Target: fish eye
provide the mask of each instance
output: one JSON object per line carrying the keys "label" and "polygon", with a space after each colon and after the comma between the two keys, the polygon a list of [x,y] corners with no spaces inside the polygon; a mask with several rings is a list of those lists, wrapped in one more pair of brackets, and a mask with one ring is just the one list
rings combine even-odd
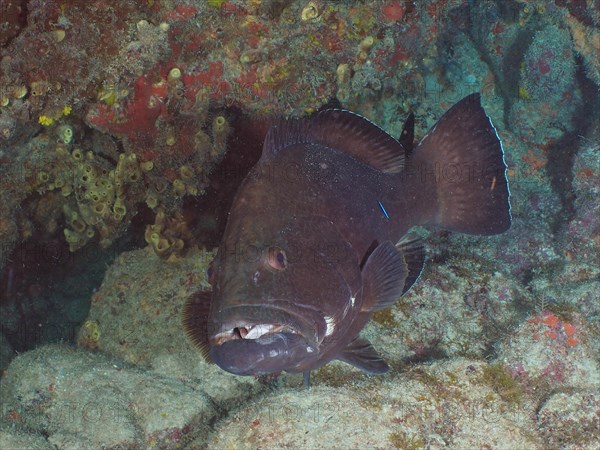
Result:
{"label": "fish eye", "polygon": [[277,271],[281,271],[287,269],[287,259],[285,251],[279,247],[269,247],[267,253],[266,261],[268,268],[270,268]]}

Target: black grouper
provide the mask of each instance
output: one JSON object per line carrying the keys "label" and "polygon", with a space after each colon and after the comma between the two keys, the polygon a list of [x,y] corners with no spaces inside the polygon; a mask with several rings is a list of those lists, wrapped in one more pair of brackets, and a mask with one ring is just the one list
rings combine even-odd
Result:
{"label": "black grouper", "polygon": [[490,235],[506,232],[511,223],[508,186],[502,148],[497,133],[481,106],[479,93],[467,96],[446,112],[413,151],[413,120],[410,116],[398,141],[361,116],[342,110],[325,110],[308,119],[284,121],[268,130],[261,157],[242,183],[234,199],[222,242],[208,273],[213,292],[202,292],[192,297],[184,308],[184,326],[189,336],[208,358],[227,371],[239,375],[275,374],[282,371],[303,372],[308,385],[311,371],[337,358],[370,373],[383,373],[389,368],[367,340],[358,335],[374,311],[391,306],[417,279],[425,262],[421,244],[402,239],[413,225],[431,225],[467,234]]}

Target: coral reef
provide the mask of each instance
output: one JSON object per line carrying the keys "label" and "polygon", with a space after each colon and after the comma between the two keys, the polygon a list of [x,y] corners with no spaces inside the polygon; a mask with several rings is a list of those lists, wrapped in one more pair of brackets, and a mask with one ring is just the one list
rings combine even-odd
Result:
{"label": "coral reef", "polygon": [[0,447],[8,449],[29,449],[50,450],[56,448],[47,441],[45,437],[40,433],[27,432],[16,428],[11,424],[7,423],[0,423]]}
{"label": "coral reef", "polygon": [[519,89],[519,97],[515,102],[510,112],[510,125],[529,141],[541,145],[545,145],[561,136],[572,125],[568,121],[581,104],[581,95],[575,81],[576,62],[570,35],[567,31],[551,24],[532,35],[532,41],[524,55],[521,65]]}
{"label": "coral reef", "polygon": [[521,74],[522,84],[519,88],[521,97],[547,101],[553,104],[559,103],[568,91],[574,88],[573,84],[576,65],[572,49],[573,45],[570,36],[567,31],[561,29],[554,25],[549,26],[537,32],[533,37],[532,41],[524,55]]}
{"label": "coral reef", "polygon": [[0,47],[7,45],[11,40],[17,36],[25,24],[26,20],[26,0],[3,0],[0,4]]}
{"label": "coral reef", "polygon": [[[133,189],[135,195],[104,205],[85,205],[113,216],[106,224],[81,224],[72,214],[85,215],[71,204],[65,218],[66,238],[74,250],[88,242],[92,233],[107,245],[121,235],[142,203],[139,196],[153,209],[161,203],[168,217],[174,216],[179,206],[169,191],[165,199],[157,189],[172,186],[174,196],[201,195],[215,163],[221,159],[230,133],[228,113],[219,113],[232,105],[249,115],[300,115],[315,110],[335,97],[347,107],[374,118],[391,130],[400,129],[399,104],[403,110],[414,109],[419,120],[429,122],[452,102],[474,89],[500,98],[504,110],[497,117],[509,118],[517,139],[536,143],[513,152],[534,168],[544,167],[547,157],[545,148],[564,131],[555,126],[560,110],[562,127],[567,127],[582,98],[574,74],[576,54],[585,60],[589,79],[595,80],[598,11],[580,4],[576,9],[563,1],[545,8],[543,1],[504,6],[488,1],[469,6],[450,2],[376,2],[373,8],[367,4],[350,5],[300,1],[179,3],[125,2],[119,9],[98,1],[64,7],[58,2],[8,2],[1,55],[0,135],[7,145],[3,157],[14,161],[27,153],[23,145],[23,133],[38,133],[41,126],[73,151],[73,140],[84,156],[104,154],[101,149],[87,147],[82,137],[89,136],[90,127],[115,138],[118,154],[134,155],[140,163],[154,165],[148,175],[150,183]],[[10,250],[23,233],[20,223],[9,220],[0,227],[0,240]],[[100,169],[115,170],[120,157],[112,150]],[[45,159],[28,159],[32,174],[45,171]],[[13,217],[26,196],[21,193],[2,217]],[[32,193],[47,176],[23,180]],[[4,178],[17,181],[22,164],[3,173]],[[185,166],[191,169],[187,181],[180,175]],[[79,64],[93,56],[93,64]],[[555,132],[542,134],[547,126]],[[52,154],[51,144],[43,152]]]}
{"label": "coral reef", "polygon": [[591,324],[577,314],[568,317],[556,315],[550,312],[545,312],[533,316],[510,335],[505,337],[499,351],[499,358],[522,383],[526,390],[539,398],[558,388],[569,389],[592,389],[600,383],[600,374],[597,367],[598,351],[592,344],[599,334],[597,324]]}
{"label": "coral reef", "polygon": [[[329,441],[345,448],[597,448],[598,408],[599,236],[600,10],[594,0],[422,1],[329,2],[317,0],[278,0],[73,2],[0,0],[0,301],[0,448],[127,448],[318,447]],[[233,376],[204,361],[183,335],[180,318],[185,299],[208,286],[205,272],[218,236],[215,211],[225,218],[231,195],[259,154],[266,128],[279,117],[304,116],[325,107],[341,107],[361,113],[398,137],[408,112],[415,113],[417,136],[422,136],[451,104],[474,90],[482,93],[482,102],[503,142],[510,186],[513,223],[510,231],[493,239],[418,230],[426,238],[428,262],[420,282],[393,308],[377,312],[363,332],[391,365],[389,374],[374,378],[336,361],[314,372],[312,391],[298,391],[301,376],[285,374],[271,383]],[[75,343],[78,349],[42,343]]]}
{"label": "coral reef", "polygon": [[[73,252],[93,239],[102,247],[107,247],[127,229],[133,216],[138,212],[138,205],[145,203],[151,210],[161,206],[162,215],[167,211],[171,214],[177,214],[184,195],[198,196],[207,185],[208,173],[223,155],[228,134],[226,118],[218,116],[212,121],[221,124],[217,126],[211,124],[213,139],[200,130],[206,138],[196,153],[190,155],[178,154],[179,164],[165,158],[141,160],[136,153],[119,153],[114,142],[109,139],[78,142],[77,134],[73,127],[66,122],[41,134],[40,139],[23,162],[28,168],[19,175],[30,194],[40,196],[37,210],[33,211],[35,219],[50,233],[54,232],[60,223],[64,223],[64,237]],[[63,210],[63,220],[56,220],[56,210]],[[15,178],[4,181],[6,184],[16,182]],[[175,168],[179,168],[179,173],[172,173]]]}
{"label": "coral reef", "polygon": [[458,256],[449,259],[446,263],[426,270],[419,283],[395,305],[389,309],[374,314],[371,332],[375,335],[372,340],[374,344],[385,345],[386,357],[398,363],[404,359],[425,360],[433,356],[483,357],[493,352],[493,343],[512,329],[521,319],[523,309],[533,302],[530,293],[524,289],[509,275],[497,271],[493,261],[476,258],[469,259],[468,250],[455,247]]}

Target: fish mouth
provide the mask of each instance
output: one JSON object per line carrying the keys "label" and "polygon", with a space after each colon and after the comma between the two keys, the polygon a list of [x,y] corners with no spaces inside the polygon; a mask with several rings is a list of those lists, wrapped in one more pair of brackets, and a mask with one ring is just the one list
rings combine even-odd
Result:
{"label": "fish mouth", "polygon": [[322,315],[316,310],[298,306],[286,301],[274,301],[267,304],[242,304],[222,309],[213,318],[213,323],[219,324],[218,331],[210,339],[211,345],[220,345],[232,340],[247,339],[245,340],[263,339],[271,335],[279,333],[299,334],[316,347],[327,326]]}
{"label": "fish mouth", "polygon": [[290,371],[301,362],[318,355],[318,328],[313,320],[317,315],[317,311],[307,309],[285,302],[279,302],[266,305],[239,305],[219,311],[214,318],[216,323],[220,323],[219,331],[210,338],[210,357],[218,366],[227,371],[239,375],[257,375],[275,373],[285,370]]}
{"label": "fish mouth", "polygon": [[221,345],[228,341],[242,339],[248,339],[253,340],[277,333],[283,333],[300,334],[298,331],[288,325],[280,324],[255,324],[245,323],[237,326],[230,330],[221,332],[215,335],[210,341],[215,345]]}

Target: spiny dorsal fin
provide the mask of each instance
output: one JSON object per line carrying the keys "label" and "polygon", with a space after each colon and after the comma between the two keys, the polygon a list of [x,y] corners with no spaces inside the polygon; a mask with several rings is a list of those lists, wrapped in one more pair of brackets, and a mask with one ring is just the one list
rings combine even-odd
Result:
{"label": "spiny dorsal fin", "polygon": [[403,295],[409,290],[419,277],[423,269],[426,255],[422,240],[418,238],[411,239],[410,237],[406,236],[396,244],[396,248],[403,256],[408,269],[408,274],[405,281],[402,294]]}
{"label": "spiny dorsal fin", "polygon": [[414,130],[415,118],[413,113],[410,113],[405,122],[402,131],[398,140],[404,149],[405,155],[408,158],[412,154],[414,145]]}
{"label": "spiny dorsal fin", "polygon": [[269,158],[285,148],[297,144],[313,144],[325,146],[347,154],[385,173],[400,173],[404,167],[405,155],[401,144],[391,136],[364,117],[345,110],[325,110],[308,119],[295,119],[284,121],[271,127],[266,137],[263,149],[263,157]]}
{"label": "spiny dorsal fin", "polygon": [[191,341],[200,351],[204,359],[208,362],[212,362],[209,355],[208,317],[210,308],[211,296],[211,291],[202,291],[194,294],[188,298],[183,308],[182,321],[184,329],[188,337]]}
{"label": "spiny dorsal fin", "polygon": [[356,367],[368,373],[375,374],[381,374],[388,371],[389,367],[386,363],[376,351],[368,340],[357,336],[336,358]]}
{"label": "spiny dorsal fin", "polygon": [[401,297],[408,273],[408,268],[403,256],[395,247],[391,242],[387,241],[378,245],[368,258],[362,270],[363,274],[363,290],[364,302],[363,311],[376,311],[390,306]]}

